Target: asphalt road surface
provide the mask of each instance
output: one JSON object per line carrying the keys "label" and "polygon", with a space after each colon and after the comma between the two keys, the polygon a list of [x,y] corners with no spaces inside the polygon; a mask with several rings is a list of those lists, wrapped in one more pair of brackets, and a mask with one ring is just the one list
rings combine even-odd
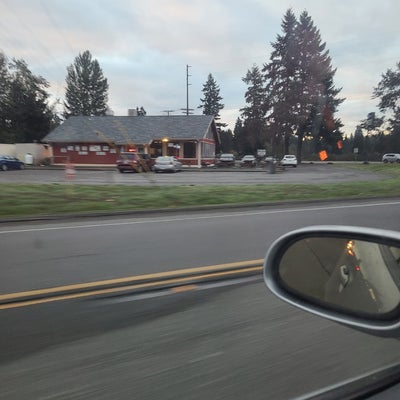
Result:
{"label": "asphalt road surface", "polygon": [[0,294],[70,284],[212,265],[264,258],[269,245],[279,236],[291,230],[309,225],[326,224],[365,226],[396,230],[400,231],[399,199],[311,203],[244,209],[217,210],[206,212],[183,212],[128,217],[87,219],[78,221],[37,222],[0,225],[0,252],[3,261],[1,266]]}
{"label": "asphalt road surface", "polygon": [[[162,291],[135,295],[90,297],[0,310],[0,399],[204,399],[288,399],[398,361],[400,357],[400,344],[397,340],[372,337],[305,313],[281,302],[268,292],[260,276],[246,282],[220,282],[198,286],[184,292]],[[148,215],[125,218],[108,218],[78,221],[29,222],[14,224],[4,223],[0,225],[1,294],[11,292],[155,272],[263,258],[268,247],[275,238],[292,229],[312,224],[347,224],[400,230],[399,199],[386,200],[333,202],[266,207],[251,209]]]}
{"label": "asphalt road surface", "polygon": [[305,313],[285,304],[269,293],[261,280],[243,284],[165,295],[160,293],[155,297],[128,296],[53,303],[0,311],[1,322],[0,331],[0,400],[39,399],[48,400],[83,399],[103,400],[108,399],[250,399],[287,399],[400,361],[400,343],[392,339],[375,338]]}

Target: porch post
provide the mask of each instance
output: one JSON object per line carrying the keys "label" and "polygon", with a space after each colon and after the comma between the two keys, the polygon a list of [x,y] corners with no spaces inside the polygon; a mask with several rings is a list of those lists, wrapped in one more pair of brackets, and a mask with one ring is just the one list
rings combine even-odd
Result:
{"label": "porch post", "polygon": [[197,144],[197,150],[196,154],[197,158],[197,165],[200,169],[201,167],[201,160],[202,156],[201,149],[201,141],[198,141]]}
{"label": "porch post", "polygon": [[163,139],[162,144],[162,156],[166,156],[168,154],[167,151],[168,145],[168,141],[165,142]]}

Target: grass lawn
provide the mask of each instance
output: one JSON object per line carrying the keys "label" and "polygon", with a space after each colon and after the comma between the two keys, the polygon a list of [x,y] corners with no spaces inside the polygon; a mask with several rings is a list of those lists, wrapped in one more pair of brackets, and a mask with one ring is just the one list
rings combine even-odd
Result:
{"label": "grass lawn", "polygon": [[376,173],[381,173],[386,177],[378,181],[329,184],[272,184],[237,186],[166,186],[150,187],[117,185],[109,186],[80,185],[68,184],[0,184],[0,217],[32,216],[71,213],[80,213],[108,211],[138,210],[224,204],[235,204],[257,202],[276,202],[292,200],[306,200],[392,196],[400,196],[400,165],[369,164],[371,165],[352,165],[347,168],[358,168]]}

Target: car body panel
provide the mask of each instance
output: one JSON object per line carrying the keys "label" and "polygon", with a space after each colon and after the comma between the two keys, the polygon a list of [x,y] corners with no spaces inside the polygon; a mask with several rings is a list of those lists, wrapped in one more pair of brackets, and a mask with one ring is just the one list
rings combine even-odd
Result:
{"label": "car body panel", "polygon": [[13,169],[14,170],[21,170],[25,168],[25,164],[22,161],[15,157],[6,155],[1,155],[0,158],[0,170],[4,171]]}
{"label": "car body panel", "polygon": [[297,162],[297,157],[294,155],[284,155],[284,156],[281,161],[281,165],[284,166],[288,166],[297,167],[298,161]]}
{"label": "car body panel", "polygon": [[240,166],[243,167],[255,167],[257,162],[256,157],[252,155],[245,155],[240,161]]}
{"label": "car body panel", "polygon": [[154,164],[154,160],[152,159],[150,155],[143,153],[125,152],[121,152],[116,163],[117,168],[121,173],[126,171],[133,172],[146,172],[151,171]]}
{"label": "car body panel", "polygon": [[182,163],[174,157],[172,156],[159,156],[161,157],[157,157],[153,166],[153,171],[157,173],[158,172],[177,172],[182,170]]}
{"label": "car body panel", "polygon": [[400,399],[400,385],[399,380],[400,368],[400,364],[394,364],[367,373],[357,377],[326,387],[296,398],[296,400],[329,400],[334,399],[349,400],[360,399],[385,400]]}
{"label": "car body panel", "polygon": [[400,154],[398,153],[386,153],[388,154],[384,154],[382,158],[382,162],[387,163],[393,163],[395,162],[400,163]]}
{"label": "car body panel", "polygon": [[228,166],[230,167],[235,166],[235,158],[233,154],[228,153],[224,153],[220,155],[220,156],[216,161],[216,165],[219,167],[224,167]]}

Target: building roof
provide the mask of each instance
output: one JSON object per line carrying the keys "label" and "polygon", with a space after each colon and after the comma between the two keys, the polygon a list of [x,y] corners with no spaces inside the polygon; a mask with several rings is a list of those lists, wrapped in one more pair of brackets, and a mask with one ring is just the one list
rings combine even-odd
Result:
{"label": "building roof", "polygon": [[70,117],[46,136],[42,141],[52,143],[88,143],[111,142],[117,144],[123,144],[132,143],[145,144],[150,142],[155,139],[161,139],[166,137],[170,139],[198,139],[206,138],[210,128],[216,141],[218,139],[217,130],[215,124],[214,117],[205,115],[190,115],[188,116],[85,116]]}

